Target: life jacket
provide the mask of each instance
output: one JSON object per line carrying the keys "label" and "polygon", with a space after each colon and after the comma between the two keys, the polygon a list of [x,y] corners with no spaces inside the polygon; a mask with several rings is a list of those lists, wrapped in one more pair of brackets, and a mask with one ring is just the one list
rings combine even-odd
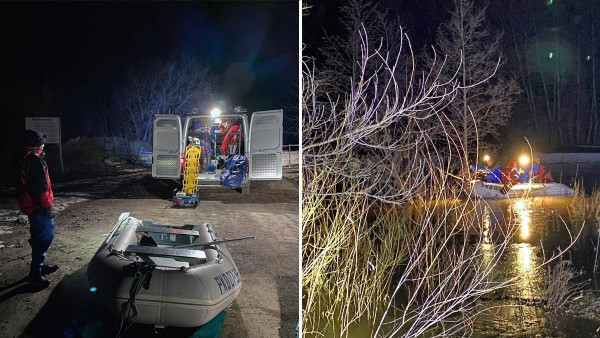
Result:
{"label": "life jacket", "polygon": [[549,171],[544,171],[544,173],[541,177],[542,182],[554,182],[553,179],[551,172],[548,170]]}
{"label": "life jacket", "polygon": [[512,168],[508,166],[505,166],[501,171],[501,183],[506,184],[507,184],[513,180],[510,178],[510,174],[512,170]]}
{"label": "life jacket", "polygon": [[17,186],[18,200],[19,207],[24,214],[29,215],[33,213],[36,209],[45,209],[50,207],[53,202],[53,194],[47,166],[46,162],[42,159],[42,152],[39,148],[26,147],[26,152],[21,162],[21,169],[19,173],[19,177]]}
{"label": "life jacket", "polygon": [[512,167],[506,167],[503,169],[502,176],[502,183],[505,184],[515,185],[515,184],[519,183],[518,176],[518,171],[516,168]]}

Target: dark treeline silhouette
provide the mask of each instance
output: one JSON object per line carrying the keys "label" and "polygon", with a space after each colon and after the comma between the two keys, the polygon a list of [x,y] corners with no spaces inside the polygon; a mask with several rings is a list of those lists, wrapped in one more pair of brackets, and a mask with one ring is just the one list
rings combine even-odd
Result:
{"label": "dark treeline silhouette", "polygon": [[[499,75],[512,78],[520,91],[510,113],[496,127],[495,136],[482,140],[506,151],[522,145],[524,135],[530,140],[534,148],[542,152],[590,150],[595,148],[577,146],[600,146],[600,119],[598,115],[599,85],[598,71],[600,7],[595,0],[573,1],[544,0],[540,1],[529,1],[475,2],[475,10],[488,6],[482,28],[491,33],[490,37],[501,36],[498,45],[499,53],[502,57]],[[439,47],[440,25],[450,22],[455,2],[438,0],[424,2],[383,0],[379,1],[360,1],[365,8],[377,7],[391,23],[397,19],[409,36],[417,54],[437,48],[439,57],[443,57]],[[322,69],[330,66],[326,51],[331,36],[343,35],[350,22],[343,7],[349,3],[332,1],[327,3],[312,3],[304,18],[303,39],[306,43],[304,55],[314,56],[317,67]]]}
{"label": "dark treeline silhouette", "polygon": [[536,136],[547,141],[556,148],[566,148],[579,145],[600,145],[600,120],[598,116],[598,78],[597,74],[598,34],[600,11],[596,1],[549,1],[545,2],[528,2],[512,8],[514,16],[509,22],[510,26],[506,28],[512,44],[512,61],[518,68],[527,102],[529,116],[528,120]]}

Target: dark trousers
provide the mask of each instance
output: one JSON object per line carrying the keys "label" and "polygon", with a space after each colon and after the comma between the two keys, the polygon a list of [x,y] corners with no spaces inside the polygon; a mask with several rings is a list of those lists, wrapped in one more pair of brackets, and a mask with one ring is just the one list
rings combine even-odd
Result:
{"label": "dark trousers", "polygon": [[32,261],[30,267],[30,276],[33,277],[41,275],[41,268],[44,264],[44,260],[46,256],[47,251],[50,246],[54,236],[54,219],[50,217],[49,213],[41,211],[36,211],[28,216],[30,224],[30,230],[31,238],[28,240],[32,248]]}

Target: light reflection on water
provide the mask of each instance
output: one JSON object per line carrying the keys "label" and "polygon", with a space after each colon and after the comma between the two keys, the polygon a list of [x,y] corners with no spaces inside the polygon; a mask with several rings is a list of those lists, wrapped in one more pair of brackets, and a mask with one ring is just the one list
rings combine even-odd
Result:
{"label": "light reflection on water", "polygon": [[[575,337],[582,333],[573,336],[571,326],[577,325],[577,320],[564,320],[564,318],[548,318],[541,306],[540,300],[544,298],[545,280],[545,270],[538,267],[544,260],[542,246],[547,257],[559,247],[564,248],[569,244],[570,235],[567,227],[577,231],[568,222],[568,207],[571,200],[566,197],[539,197],[526,199],[517,199],[502,201],[482,201],[483,208],[478,209],[482,214],[482,243],[498,243],[505,237],[500,234],[514,233],[508,246],[496,269],[498,277],[507,279],[517,277],[516,282],[485,301],[484,305],[495,309],[479,316],[475,322],[473,336],[478,337],[505,336],[534,336],[538,334],[565,337]],[[576,246],[571,252],[576,257],[581,253]]]}
{"label": "light reflection on water", "polygon": [[530,213],[531,215],[530,205],[529,201],[522,199],[518,199],[513,202],[511,206],[512,210],[517,214],[518,219],[517,223],[519,224],[520,232],[520,238],[523,240],[528,240],[530,233],[530,226],[531,220]]}
{"label": "light reflection on water", "polygon": [[532,257],[532,249],[528,243],[519,244],[517,265],[519,274],[522,276],[526,276],[532,272],[532,264],[533,266]]}

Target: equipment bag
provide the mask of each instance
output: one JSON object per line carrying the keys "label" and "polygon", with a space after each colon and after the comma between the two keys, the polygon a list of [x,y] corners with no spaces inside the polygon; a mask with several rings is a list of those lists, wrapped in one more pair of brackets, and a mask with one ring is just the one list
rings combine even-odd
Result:
{"label": "equipment bag", "polygon": [[241,184],[244,178],[247,171],[247,164],[246,157],[241,155],[234,155],[229,159],[226,170],[221,174],[220,180],[223,185],[232,189],[237,189]]}

